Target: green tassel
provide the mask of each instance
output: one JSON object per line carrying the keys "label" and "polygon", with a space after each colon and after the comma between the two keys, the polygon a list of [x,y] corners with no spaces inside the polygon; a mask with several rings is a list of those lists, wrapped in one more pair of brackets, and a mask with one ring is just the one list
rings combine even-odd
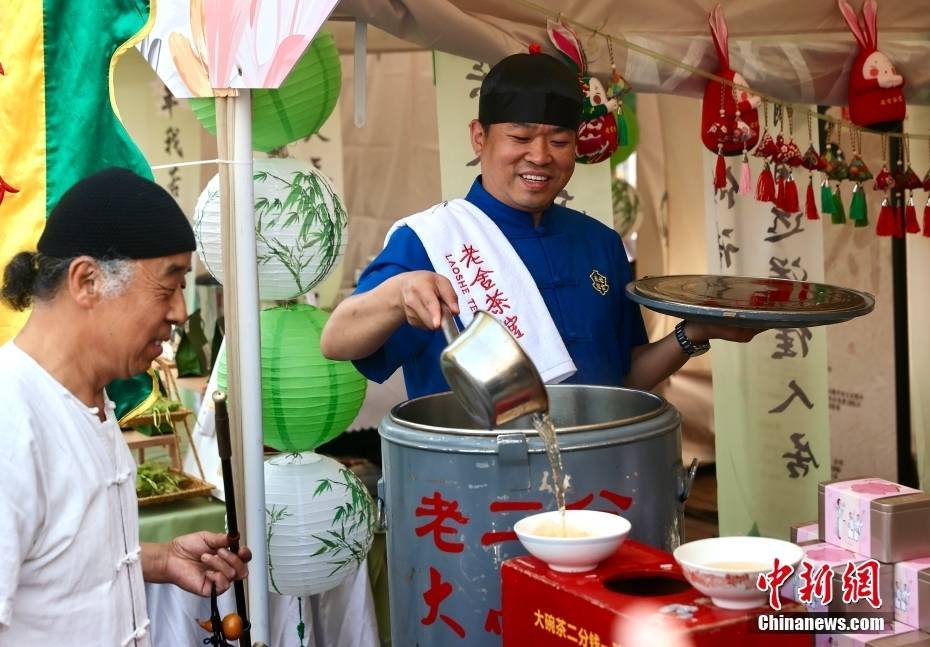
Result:
{"label": "green tassel", "polygon": [[618,146],[623,147],[628,146],[629,142],[629,137],[628,126],[624,115],[622,109],[617,118],[618,130]]}
{"label": "green tassel", "polygon": [[852,197],[849,212],[850,219],[854,221],[856,227],[864,227],[868,226],[868,215],[867,204],[862,186],[857,184]]}
{"label": "green tassel", "polygon": [[825,182],[821,184],[821,212],[824,214],[832,214],[834,210],[833,197],[828,184]]}
{"label": "green tassel", "polygon": [[846,221],[845,208],[842,201],[839,182],[836,187],[832,202],[833,202],[833,210],[831,213],[831,220],[833,224],[844,224]]}

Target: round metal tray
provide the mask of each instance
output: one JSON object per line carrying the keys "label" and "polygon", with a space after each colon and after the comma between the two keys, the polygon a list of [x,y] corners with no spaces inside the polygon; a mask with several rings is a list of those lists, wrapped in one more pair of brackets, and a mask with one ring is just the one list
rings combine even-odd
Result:
{"label": "round metal tray", "polygon": [[679,275],[675,276],[649,277],[631,282],[626,286],[626,293],[631,300],[657,312],[692,321],[725,324],[754,328],[778,328],[819,326],[844,322],[873,311],[875,299],[867,293],[826,284],[767,278],[707,275]]}

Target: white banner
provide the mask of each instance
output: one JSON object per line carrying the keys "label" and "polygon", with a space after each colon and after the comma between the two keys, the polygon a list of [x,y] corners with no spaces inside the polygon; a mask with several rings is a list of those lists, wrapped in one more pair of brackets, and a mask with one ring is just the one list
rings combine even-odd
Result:
{"label": "white banner", "polygon": [[[751,534],[787,538],[789,525],[817,518],[817,484],[830,476],[830,443],[826,331],[823,327],[767,330],[748,344],[713,342],[713,376],[719,517],[720,535]],[[808,221],[803,213],[789,214],[751,196],[736,196],[740,157],[730,158],[730,189],[714,195],[711,185],[716,156],[705,151],[704,166],[709,272],[724,275],[767,277],[817,282],[824,280],[822,221]],[[795,176],[803,208],[808,179],[806,170],[796,169]],[[751,159],[754,180],[761,169],[760,160]],[[802,152],[809,146],[806,136],[795,138]]]}

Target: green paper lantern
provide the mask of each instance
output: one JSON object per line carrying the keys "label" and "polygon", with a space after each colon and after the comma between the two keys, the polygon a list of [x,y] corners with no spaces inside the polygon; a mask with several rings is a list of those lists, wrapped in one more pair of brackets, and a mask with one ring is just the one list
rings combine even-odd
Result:
{"label": "green paper lantern", "polygon": [[[329,360],[322,355],[320,348],[320,336],[329,315],[320,309],[303,304],[264,310],[260,313],[263,428],[265,444],[283,452],[295,453],[312,450],[342,433],[358,414],[365,397],[367,381],[350,362]],[[228,387],[226,350],[219,357],[218,384],[223,391]]]}
{"label": "green paper lantern", "polygon": [[[321,30],[301,57],[285,80],[277,90],[256,89],[252,91],[252,149],[267,152],[316,133],[320,129],[333,111],[341,90],[341,64],[334,37],[328,30]],[[215,101],[211,98],[190,98],[190,106],[196,117],[211,134],[216,134],[216,122]]]}
{"label": "green paper lantern", "polygon": [[[624,96],[623,103],[623,119],[625,123],[626,138],[627,140],[626,144],[619,144],[617,148],[610,158],[611,169],[612,168],[624,161],[633,153],[638,145],[640,136],[638,120],[636,113],[636,95],[631,93]],[[620,123],[621,115],[617,115],[618,125],[618,133],[621,127]]]}

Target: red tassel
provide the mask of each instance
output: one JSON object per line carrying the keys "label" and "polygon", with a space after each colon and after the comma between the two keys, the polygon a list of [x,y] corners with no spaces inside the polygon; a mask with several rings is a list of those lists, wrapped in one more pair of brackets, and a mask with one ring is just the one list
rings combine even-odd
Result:
{"label": "red tassel", "polygon": [[920,233],[920,226],[917,219],[916,208],[913,202],[912,196],[909,200],[905,210],[906,232],[909,233]]}
{"label": "red tassel", "polygon": [[727,186],[727,179],[725,157],[718,151],[718,153],[714,177],[714,189],[725,189]]}
{"label": "red tassel", "polygon": [[930,198],[925,207],[923,215],[923,236],[930,238]]}
{"label": "red tassel", "polygon": [[762,171],[759,175],[756,188],[756,200],[762,202],[774,202],[775,194],[775,188],[774,179],[768,163],[765,163]]}
{"label": "red tassel", "polygon": [[885,237],[894,235],[895,229],[895,215],[892,208],[889,204],[887,199],[883,200],[876,228],[876,234],[879,236],[885,236]]}
{"label": "red tassel", "polygon": [[814,189],[812,183],[812,179],[809,179],[809,184],[806,193],[806,215],[808,220],[819,220],[820,218],[816,203]]}
{"label": "red tassel", "polygon": [[797,186],[792,176],[789,177],[785,184],[785,189],[783,209],[787,212],[792,214],[800,212],[800,206]]}

